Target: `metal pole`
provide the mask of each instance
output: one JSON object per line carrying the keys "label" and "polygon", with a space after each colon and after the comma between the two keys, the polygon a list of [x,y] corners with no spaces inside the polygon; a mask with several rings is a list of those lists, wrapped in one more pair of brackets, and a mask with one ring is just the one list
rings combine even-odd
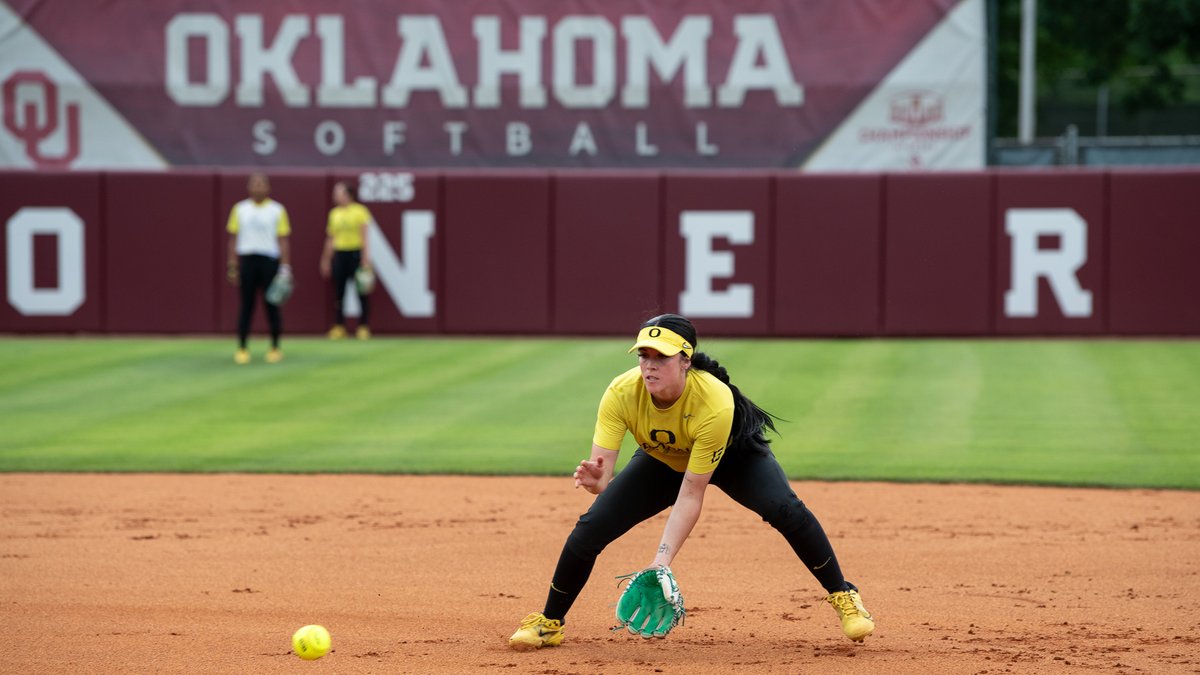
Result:
{"label": "metal pole", "polygon": [[1031,143],[1036,133],[1035,106],[1036,22],[1037,0],[1022,0],[1021,25],[1020,73],[1019,86],[1018,137],[1022,145]]}
{"label": "metal pole", "polygon": [[992,166],[998,164],[997,155],[996,140],[999,116],[998,105],[999,98],[998,93],[998,34],[999,0],[987,0],[987,57],[988,61],[987,74],[987,96],[986,100],[987,120],[987,132],[986,147],[987,165]]}
{"label": "metal pole", "polygon": [[1095,136],[1100,137],[1107,136],[1109,99],[1109,88],[1107,84],[1099,86],[1097,94],[1097,126]]}

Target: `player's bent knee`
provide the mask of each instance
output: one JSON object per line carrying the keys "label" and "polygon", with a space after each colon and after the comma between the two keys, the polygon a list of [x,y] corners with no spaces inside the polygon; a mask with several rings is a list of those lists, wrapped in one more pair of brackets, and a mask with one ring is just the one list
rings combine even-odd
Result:
{"label": "player's bent knee", "polygon": [[812,515],[803,502],[795,498],[791,498],[772,504],[762,519],[781,533],[795,532],[806,528],[812,519]]}
{"label": "player's bent knee", "polygon": [[613,539],[599,536],[589,528],[581,521],[568,537],[565,546],[578,557],[586,559],[595,559]]}

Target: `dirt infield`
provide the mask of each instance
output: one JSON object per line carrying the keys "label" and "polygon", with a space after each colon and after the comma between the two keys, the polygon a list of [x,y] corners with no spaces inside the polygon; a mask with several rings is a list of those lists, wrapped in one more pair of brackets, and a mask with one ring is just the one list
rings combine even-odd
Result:
{"label": "dirt infield", "polygon": [[[795,489],[825,524],[849,578],[859,585],[879,627],[861,647],[844,639],[819,587],[772,529],[713,489],[700,522],[675,564],[690,610],[686,624],[662,642],[610,632],[616,575],[648,565],[661,535],[662,515],[607,549],[569,619],[564,646],[530,653],[510,652],[505,641],[525,613],[539,609],[562,541],[591,496],[571,488],[569,479],[485,477],[0,474],[0,585],[7,644],[0,672],[449,673],[798,673],[1200,672],[1200,493],[968,486],[796,483]],[[334,651],[317,662],[302,662],[289,652],[291,631],[306,623],[323,623],[333,635]]]}

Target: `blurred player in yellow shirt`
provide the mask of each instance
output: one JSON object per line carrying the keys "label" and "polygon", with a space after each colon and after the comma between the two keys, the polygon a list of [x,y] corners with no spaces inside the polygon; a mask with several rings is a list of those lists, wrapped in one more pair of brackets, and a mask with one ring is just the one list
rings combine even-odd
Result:
{"label": "blurred player in yellow shirt", "polygon": [[226,227],[228,234],[227,277],[240,291],[240,304],[238,320],[238,348],[235,354],[235,363],[242,365],[250,362],[247,341],[258,293],[262,291],[271,337],[271,346],[266,356],[267,363],[277,363],[283,359],[280,343],[282,321],[280,308],[268,299],[266,291],[277,274],[291,276],[289,241],[291,230],[287,212],[283,205],[269,198],[270,184],[265,174],[255,173],[249,177],[247,188],[250,197],[235,204],[231,211]]}
{"label": "blurred player in yellow shirt", "polygon": [[[332,278],[335,322],[328,334],[331,339],[343,339],[347,334],[345,324],[344,301],[347,283],[355,280],[356,273],[360,268],[371,269],[368,244],[368,230],[374,219],[368,209],[358,202],[354,187],[342,180],[334,185],[332,197],[335,205],[328,215],[327,237],[320,264],[321,275],[325,278]],[[369,319],[369,298],[356,283],[361,310],[356,335],[360,339],[370,338]]]}

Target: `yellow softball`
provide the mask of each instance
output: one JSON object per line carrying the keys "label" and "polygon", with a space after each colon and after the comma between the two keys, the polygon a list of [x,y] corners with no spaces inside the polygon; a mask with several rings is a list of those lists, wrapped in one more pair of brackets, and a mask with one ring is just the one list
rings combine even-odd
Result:
{"label": "yellow softball", "polygon": [[331,647],[331,638],[329,632],[321,625],[306,625],[296,631],[292,637],[292,643],[294,651],[303,660],[315,660],[327,654]]}

